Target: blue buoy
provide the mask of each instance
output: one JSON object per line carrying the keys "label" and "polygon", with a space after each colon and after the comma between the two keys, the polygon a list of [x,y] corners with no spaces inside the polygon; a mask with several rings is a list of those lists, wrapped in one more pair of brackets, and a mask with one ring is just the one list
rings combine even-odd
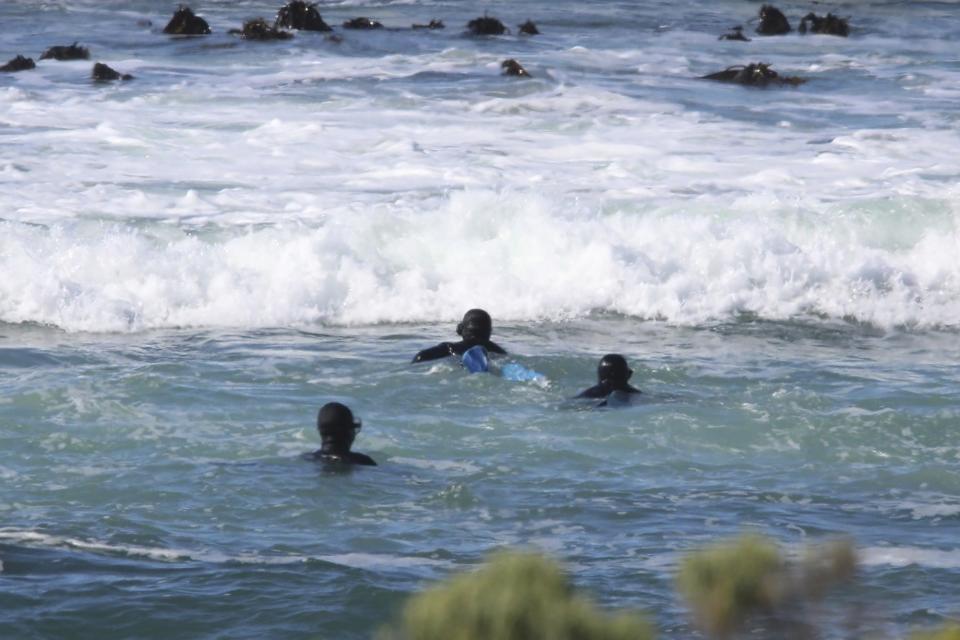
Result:
{"label": "blue buoy", "polygon": [[464,367],[471,373],[489,372],[489,360],[487,350],[482,346],[477,345],[469,349],[462,355],[461,360]]}
{"label": "blue buoy", "polygon": [[545,377],[540,373],[516,363],[508,363],[501,366],[501,376],[506,380],[522,382],[539,380]]}

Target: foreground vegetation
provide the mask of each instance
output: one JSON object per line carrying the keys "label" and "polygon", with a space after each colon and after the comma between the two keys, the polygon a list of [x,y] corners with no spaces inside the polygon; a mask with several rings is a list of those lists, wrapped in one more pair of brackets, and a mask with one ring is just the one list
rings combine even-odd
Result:
{"label": "foreground vegetation", "polygon": [[[537,553],[501,552],[494,555],[478,570],[458,575],[409,599],[398,621],[380,631],[379,640],[650,640],[656,636],[653,627],[637,612],[606,613],[577,591],[558,563]],[[739,636],[808,640],[823,636],[816,612],[823,601],[840,586],[853,581],[856,575],[855,547],[848,541],[837,541],[809,548],[800,558],[788,558],[774,542],[761,536],[747,535],[687,555],[681,563],[676,582],[696,624],[707,637],[722,640]],[[914,634],[909,640],[960,640],[960,626],[948,626],[938,631]],[[854,631],[848,637],[865,638]]]}

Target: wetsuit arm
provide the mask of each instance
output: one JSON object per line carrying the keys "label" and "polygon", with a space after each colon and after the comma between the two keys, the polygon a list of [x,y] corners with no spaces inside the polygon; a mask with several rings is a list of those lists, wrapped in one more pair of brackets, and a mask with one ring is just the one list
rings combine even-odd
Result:
{"label": "wetsuit arm", "polygon": [[445,342],[423,350],[416,354],[412,361],[414,363],[430,361],[447,357],[453,354],[451,343]]}
{"label": "wetsuit arm", "polygon": [[488,352],[506,355],[508,353],[504,349],[495,343],[491,341],[487,341],[484,345]]}

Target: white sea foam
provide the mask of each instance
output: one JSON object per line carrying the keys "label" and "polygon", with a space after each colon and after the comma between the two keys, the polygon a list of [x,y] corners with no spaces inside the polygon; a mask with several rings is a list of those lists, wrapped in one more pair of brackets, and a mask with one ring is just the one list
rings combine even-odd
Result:
{"label": "white sea foam", "polygon": [[195,555],[185,550],[171,549],[133,545],[117,545],[64,536],[51,535],[29,530],[22,530],[3,528],[0,532],[0,540],[11,543],[16,543],[41,547],[60,548],[69,548],[92,552],[112,553],[121,555],[141,557],[164,561],[178,561],[190,559],[218,562],[224,561],[228,557],[217,554],[204,553]]}
{"label": "white sea foam", "polygon": [[723,320],[744,312],[778,320],[811,314],[854,318],[879,325],[956,326],[960,311],[960,264],[954,259],[960,231],[950,216],[905,247],[887,246],[843,212],[821,214],[817,223],[788,216],[774,220],[754,214],[564,211],[564,203],[531,194],[470,191],[455,193],[420,210],[420,202],[333,215],[324,225],[284,224],[272,227],[206,232],[160,225],[144,227],[95,222],[68,222],[45,227],[10,222],[0,223],[0,321],[46,323],[74,331],[125,331],[174,326],[272,326],[320,322],[346,324],[452,319],[471,306],[486,306],[498,318],[509,320],[580,316],[599,309],[684,324]]}
{"label": "white sea foam", "polygon": [[[890,55],[899,42],[821,41],[815,54],[798,39],[778,40],[784,63],[802,61],[815,80],[852,69],[896,86],[850,77],[851,88],[757,93],[694,79],[717,65],[714,36],[679,31],[637,45],[567,36],[542,49],[508,37],[498,49],[446,35],[431,51],[418,36],[390,35],[385,43],[349,38],[341,48],[300,37],[281,55],[264,58],[254,46],[185,56],[163,49],[117,55],[139,81],[105,89],[69,81],[80,67],[45,64],[0,89],[0,122],[5,126],[0,185],[0,321],[48,323],[72,331],[129,331],[170,326],[235,326],[447,320],[478,304],[510,320],[579,316],[599,310],[692,325],[748,313],[775,320],[807,315],[852,318],[880,325],[957,326],[960,308],[960,270],[954,257],[960,241],[955,154],[960,134],[937,95],[917,99],[906,114],[897,87],[905,61]],[[498,66],[508,45],[538,72],[528,83],[499,78]],[[227,7],[210,7],[218,20],[229,17]],[[938,84],[950,82],[952,70],[938,70]]]}
{"label": "white sea foam", "polygon": [[408,556],[396,556],[387,554],[349,553],[343,554],[319,556],[317,559],[336,564],[349,567],[369,570],[400,569],[426,567],[449,568],[455,566],[452,562],[433,558]]}
{"label": "white sea foam", "polygon": [[929,549],[914,547],[867,547],[859,551],[860,562],[866,566],[876,566],[887,565],[897,567],[904,567],[912,565],[942,569],[960,569],[960,550],[955,549],[951,550]]}
{"label": "white sea foam", "polygon": [[418,556],[399,556],[387,554],[353,553],[310,556],[306,555],[275,555],[252,553],[229,554],[210,550],[195,550],[108,543],[80,539],[75,537],[51,535],[29,530],[2,528],[0,532],[0,541],[39,547],[62,549],[72,549],[93,553],[100,553],[142,558],[164,562],[192,561],[221,564],[226,563],[274,565],[298,564],[311,561],[320,561],[358,569],[375,570],[407,569],[421,567],[453,567],[450,561]]}
{"label": "white sea foam", "polygon": [[391,462],[398,464],[406,465],[423,469],[429,469],[446,472],[451,472],[463,475],[469,475],[478,473],[481,469],[479,466],[468,462],[447,460],[429,460],[416,458],[402,457],[392,457]]}
{"label": "white sea foam", "polygon": [[904,502],[899,507],[911,510],[914,519],[929,518],[947,518],[960,515],[960,504],[952,503],[954,504],[943,503],[931,504]]}

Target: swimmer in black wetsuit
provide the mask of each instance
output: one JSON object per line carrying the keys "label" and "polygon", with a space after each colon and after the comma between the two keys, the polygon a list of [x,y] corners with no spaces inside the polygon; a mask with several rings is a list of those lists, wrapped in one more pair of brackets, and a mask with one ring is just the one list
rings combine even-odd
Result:
{"label": "swimmer in black wetsuit", "polygon": [[350,451],[350,447],[361,428],[361,421],[355,421],[351,410],[346,406],[337,402],[331,402],[324,405],[319,411],[317,421],[317,426],[322,442],[322,447],[311,455],[312,459],[325,462],[357,465],[376,466],[375,460],[364,454]]}
{"label": "swimmer in black wetsuit", "polygon": [[484,347],[488,353],[507,354],[505,350],[490,340],[492,332],[492,321],[490,315],[482,309],[470,309],[464,316],[462,320],[457,326],[457,334],[461,336],[462,340],[456,343],[444,342],[419,352],[413,359],[414,363],[438,359],[453,355],[461,356],[469,349],[478,345]]}
{"label": "swimmer in black wetsuit", "polygon": [[611,393],[616,392],[631,394],[640,394],[640,390],[632,386],[628,382],[633,373],[623,356],[618,354],[607,354],[600,361],[597,369],[598,383],[578,394],[577,398],[589,398],[596,399],[607,398]]}

